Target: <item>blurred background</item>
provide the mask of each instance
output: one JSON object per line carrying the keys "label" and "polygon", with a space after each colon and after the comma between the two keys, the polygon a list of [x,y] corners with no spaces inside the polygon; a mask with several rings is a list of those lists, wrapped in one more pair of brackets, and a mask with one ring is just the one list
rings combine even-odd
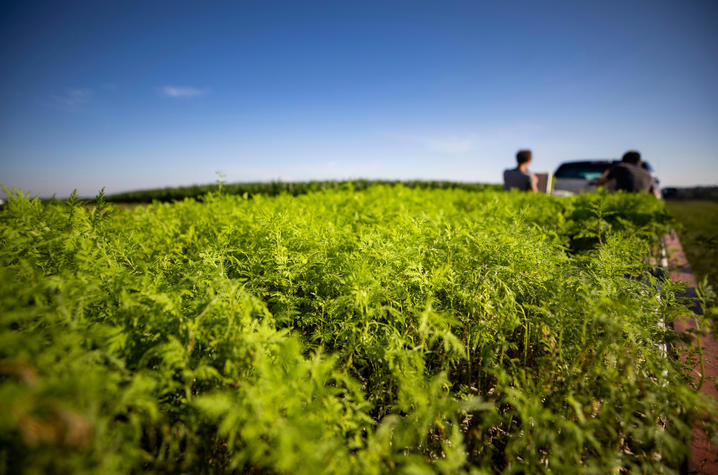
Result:
{"label": "blurred background", "polygon": [[652,165],[664,186],[718,185],[718,60],[718,3],[710,1],[492,2],[351,1],[141,2],[22,2],[5,4],[0,29],[0,183],[43,196],[65,197],[76,187],[81,195],[93,196],[104,185],[108,194],[137,189],[214,182],[220,169],[228,182],[281,180],[286,181],[360,178],[449,180],[497,184],[519,148],[533,149],[532,170],[552,172],[563,160],[619,158],[627,149],[637,149]]}

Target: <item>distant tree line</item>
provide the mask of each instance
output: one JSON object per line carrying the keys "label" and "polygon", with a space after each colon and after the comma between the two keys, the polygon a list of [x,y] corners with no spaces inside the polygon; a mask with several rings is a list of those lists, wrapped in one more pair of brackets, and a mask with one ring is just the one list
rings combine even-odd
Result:
{"label": "distant tree line", "polygon": [[447,181],[433,181],[413,180],[409,181],[389,180],[378,180],[358,179],[360,180],[342,181],[331,180],[321,181],[293,182],[284,182],[278,181],[196,185],[132,191],[105,196],[105,201],[121,203],[149,203],[154,201],[165,202],[181,201],[186,198],[197,198],[211,192],[221,191],[227,194],[248,195],[248,197],[255,195],[264,195],[273,196],[281,194],[289,194],[295,196],[326,189],[339,188],[346,188],[360,191],[377,184],[386,185],[402,185],[410,188],[429,189],[460,189],[472,191],[477,191],[489,189],[503,189],[500,185],[476,183],[466,183]]}
{"label": "distant tree line", "polygon": [[663,198],[667,200],[685,201],[692,200],[718,201],[718,186],[698,186],[696,187],[687,187],[679,188],[671,187],[662,189]]}
{"label": "distant tree line", "polygon": [[[359,191],[364,190],[373,185],[402,185],[409,188],[428,189],[461,189],[471,191],[478,191],[490,189],[498,190],[503,189],[502,185],[467,182],[457,182],[442,180],[379,180],[360,179],[356,180],[336,180],[293,182],[274,181],[270,182],[252,182],[221,184],[217,183],[209,184],[138,190],[104,196],[104,201],[119,203],[134,203],[169,202],[180,201],[186,198],[198,198],[208,193],[221,191],[227,194],[247,195],[249,197],[256,195],[276,196],[284,193],[295,196],[325,189],[347,188]],[[681,187],[662,188],[663,199],[679,201],[697,200],[718,201],[718,186]]]}

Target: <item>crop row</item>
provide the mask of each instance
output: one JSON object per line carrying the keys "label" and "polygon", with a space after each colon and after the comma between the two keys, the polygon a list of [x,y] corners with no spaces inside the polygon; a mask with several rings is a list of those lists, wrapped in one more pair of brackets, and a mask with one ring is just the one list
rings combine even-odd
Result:
{"label": "crop row", "polygon": [[186,198],[200,198],[209,193],[235,194],[250,197],[257,195],[274,196],[282,194],[288,194],[294,196],[331,189],[341,189],[355,191],[362,191],[375,185],[392,186],[400,185],[408,188],[429,189],[460,189],[470,191],[497,190],[502,187],[496,185],[467,182],[412,180],[405,181],[393,180],[375,180],[359,179],[348,181],[322,180],[303,182],[286,182],[280,181],[223,183],[221,179],[215,184],[209,184],[130,191],[118,193],[106,197],[107,201],[118,203],[150,203],[154,201],[165,202],[181,201]]}
{"label": "crop row", "polygon": [[124,473],[131,471],[220,472],[235,470],[297,473],[470,472],[601,472],[627,470],[646,472],[677,470],[686,454],[691,420],[697,416],[714,425],[713,405],[690,387],[680,362],[667,357],[663,348],[677,340],[667,323],[689,312],[677,295],[680,287],[654,277],[648,258],[670,221],[662,203],[647,195],[595,194],[566,199],[495,191],[409,189],[403,186],[372,186],[360,191],[336,188],[295,196],[253,197],[211,193],[195,199],[115,211],[101,200],[92,208],[76,201],[44,203],[17,195],[0,214],[0,406],[0,471]]}

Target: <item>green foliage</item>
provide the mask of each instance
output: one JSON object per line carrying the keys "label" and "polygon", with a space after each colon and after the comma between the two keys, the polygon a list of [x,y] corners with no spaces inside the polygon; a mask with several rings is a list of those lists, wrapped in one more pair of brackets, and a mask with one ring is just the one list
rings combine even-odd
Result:
{"label": "green foliage", "polygon": [[374,185],[399,185],[411,188],[428,189],[461,189],[469,191],[494,190],[502,189],[502,186],[477,183],[467,183],[444,181],[435,181],[413,180],[408,181],[388,180],[372,180],[360,179],[349,181],[340,181],[332,180],[301,182],[284,182],[280,181],[266,182],[244,182],[227,184],[224,180],[225,176],[221,171],[217,171],[218,179],[216,184],[195,185],[178,187],[169,187],[158,189],[138,190],[119,193],[106,197],[108,201],[119,203],[151,203],[155,201],[166,202],[182,201],[186,198],[200,198],[209,193],[220,192],[250,197],[257,195],[274,196],[284,193],[295,196],[327,189],[351,189],[357,191],[362,191]]}
{"label": "green foliage", "polygon": [[263,471],[293,473],[476,472],[676,471],[685,455],[693,416],[715,424],[715,406],[690,388],[679,362],[666,358],[662,345],[675,342],[675,334],[663,324],[689,312],[677,296],[680,287],[652,278],[646,259],[654,241],[669,225],[663,205],[648,195],[584,195],[568,199],[512,192],[411,189],[401,186],[344,187],[294,195],[244,197],[224,192],[218,194],[121,211],[109,210],[101,192],[94,207],[75,202],[45,204],[16,192],[0,215],[0,405],[0,471],[102,473]]}

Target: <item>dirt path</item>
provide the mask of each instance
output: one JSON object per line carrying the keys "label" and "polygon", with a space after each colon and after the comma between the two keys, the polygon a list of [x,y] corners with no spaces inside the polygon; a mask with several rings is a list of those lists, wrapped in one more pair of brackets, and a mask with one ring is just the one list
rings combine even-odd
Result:
{"label": "dirt path", "polygon": [[[688,464],[688,473],[718,474],[718,447],[711,445],[706,435],[697,424],[693,431],[693,440],[691,450],[691,458]],[[687,291],[694,294],[696,289],[696,279],[691,269],[676,233],[675,232],[666,236],[664,240],[668,255],[670,274],[673,281],[683,281],[689,284]],[[704,357],[705,380],[701,390],[705,394],[709,395],[718,400],[718,393],[715,382],[718,377],[718,342],[709,334],[703,334],[701,341]],[[677,332],[682,333],[697,329],[696,321],[692,318],[675,320],[674,325]],[[700,378],[700,368],[697,363],[693,368],[692,376],[697,382]]]}

